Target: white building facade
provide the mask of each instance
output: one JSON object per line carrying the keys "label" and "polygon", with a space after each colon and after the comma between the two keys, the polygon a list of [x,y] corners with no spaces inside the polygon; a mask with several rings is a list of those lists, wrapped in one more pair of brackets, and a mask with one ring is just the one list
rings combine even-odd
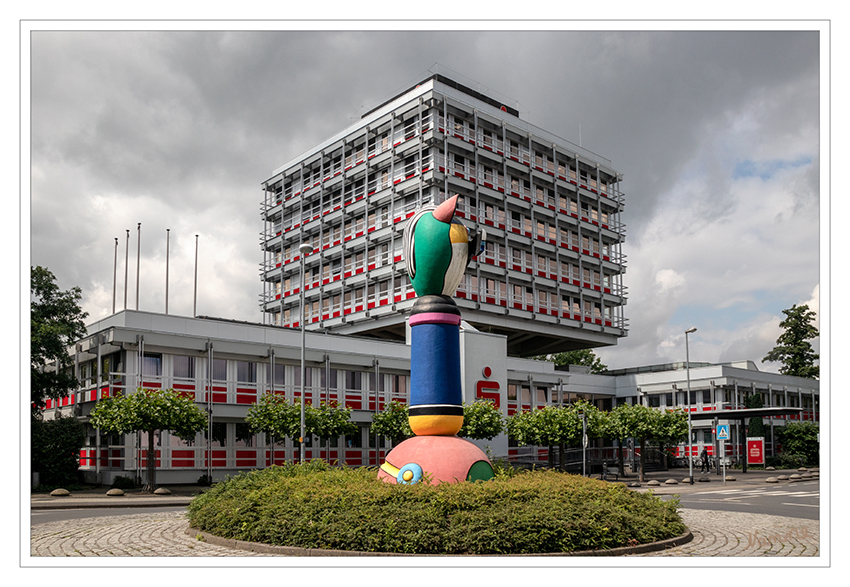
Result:
{"label": "white building facade", "polygon": [[[138,388],[171,388],[189,395],[208,416],[209,430],[188,442],[163,431],[156,436],[159,483],[195,483],[205,474],[213,479],[298,459],[299,446],[290,439],[271,447],[263,434],[253,434],[244,420],[249,408],[263,393],[282,393],[290,401],[301,396],[299,329],[205,318],[192,318],[125,310],[88,326],[89,335],[70,349],[82,387],[66,398],[49,402],[43,416],[74,415],[85,423],[98,400],[120,393],[133,393]],[[493,400],[506,418],[519,411],[588,400],[602,410],[637,401],[661,409],[687,406],[685,370],[679,365],[643,368],[611,375],[594,375],[582,370],[559,371],[550,363],[507,356],[507,336],[474,331],[468,327],[461,332],[461,358],[464,401]],[[307,438],[306,456],[356,466],[379,465],[391,447],[390,441],[370,434],[371,417],[392,401],[407,403],[409,397],[410,347],[404,343],[347,335],[307,332],[304,395],[309,403],[329,401],[352,408],[352,420],[359,425],[358,433],[321,443],[317,438]],[[746,393],[762,393],[766,406],[802,407],[795,420],[819,420],[819,382],[758,371],[751,362],[728,365],[691,365],[692,410],[702,412],[741,407]],[[88,481],[110,484],[118,476],[144,479],[147,439],[143,434],[105,435],[89,426],[87,442],[81,453],[81,468]],[[525,462],[546,462],[547,447],[519,447],[504,435],[476,443],[496,457]],[[692,449],[697,455],[704,445],[714,454],[709,421],[695,422]],[[596,441],[588,454],[591,462],[615,459],[615,446]],[[741,447],[730,441],[726,455],[733,459],[740,455]],[[789,420],[777,417],[765,424],[771,430]],[[680,457],[688,454],[684,443],[676,449]],[[766,444],[766,455],[774,454],[776,446]],[[635,453],[630,450],[625,457],[630,463]]]}

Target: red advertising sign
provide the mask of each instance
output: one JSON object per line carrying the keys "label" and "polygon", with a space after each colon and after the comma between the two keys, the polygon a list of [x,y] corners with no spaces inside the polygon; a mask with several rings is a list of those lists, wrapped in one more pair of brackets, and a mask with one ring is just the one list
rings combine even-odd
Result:
{"label": "red advertising sign", "polygon": [[760,465],[764,464],[764,437],[747,437],[747,463],[751,465]]}

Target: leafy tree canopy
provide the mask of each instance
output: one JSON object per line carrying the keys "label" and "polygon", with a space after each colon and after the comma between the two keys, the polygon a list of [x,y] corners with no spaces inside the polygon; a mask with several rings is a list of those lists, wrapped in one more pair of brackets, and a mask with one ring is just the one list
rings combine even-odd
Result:
{"label": "leafy tree canopy", "polygon": [[458,433],[460,437],[484,440],[491,440],[504,431],[505,424],[502,414],[492,401],[487,400],[483,401],[476,401],[471,404],[464,404],[464,422],[462,427]]}
{"label": "leafy tree canopy", "polygon": [[279,394],[265,394],[247,410],[245,421],[253,433],[262,432],[277,440],[281,440],[287,437],[296,438],[300,436],[300,414],[298,405],[287,402],[284,396]]}
{"label": "leafy tree canopy", "polygon": [[591,349],[583,349],[579,350],[571,351],[553,354],[537,356],[533,359],[554,362],[556,366],[575,365],[586,366],[590,368],[590,372],[596,374],[601,373],[607,370],[607,366],[603,364]]}
{"label": "leafy tree canopy", "polygon": [[151,389],[139,388],[137,392],[129,395],[103,399],[99,401],[91,413],[91,425],[109,433],[124,434],[137,431],[152,432],[158,430],[168,430],[184,439],[193,438],[196,433],[207,429],[207,417],[192,399],[170,389]]}
{"label": "leafy tree canopy", "polygon": [[[79,304],[82,297],[80,287],[74,287],[67,291],[61,291],[56,283],[55,276],[46,268],[36,266],[31,268],[31,395],[34,415],[45,406],[46,399],[56,399],[64,396],[80,385],[71,369],[73,364],[67,350],[72,343],[86,335],[84,321],[88,314],[82,311]],[[57,370],[49,372],[44,370],[45,366],[55,360],[59,361]]]}
{"label": "leafy tree canopy", "polygon": [[775,347],[763,358],[761,362],[781,362],[780,374],[816,379],[819,377],[819,366],[813,364],[820,358],[808,341],[819,336],[819,330],[812,324],[817,316],[807,305],[799,306],[795,305],[788,309],[782,311],[787,316],[779,325],[785,331],[778,337]]}
{"label": "leafy tree canopy", "polygon": [[[359,429],[358,425],[351,420],[351,407],[341,407],[335,402],[328,403],[323,401],[318,408],[307,404],[305,411],[305,424],[306,432],[317,436],[322,439],[328,439],[344,435],[349,435],[357,433]],[[300,411],[299,413],[299,428],[300,426]],[[299,411],[301,405],[297,404]]]}
{"label": "leafy tree canopy", "polygon": [[408,410],[407,405],[394,400],[387,404],[383,411],[373,414],[371,428],[371,433],[391,439],[395,443],[399,442],[414,435],[409,425],[408,418]]}
{"label": "leafy tree canopy", "polygon": [[581,441],[584,426],[583,421],[583,414],[587,414],[587,437],[596,438],[601,437],[605,432],[604,415],[591,404],[582,401],[566,406],[547,406],[534,410],[518,412],[507,420],[507,433],[521,445],[541,445],[576,444]]}

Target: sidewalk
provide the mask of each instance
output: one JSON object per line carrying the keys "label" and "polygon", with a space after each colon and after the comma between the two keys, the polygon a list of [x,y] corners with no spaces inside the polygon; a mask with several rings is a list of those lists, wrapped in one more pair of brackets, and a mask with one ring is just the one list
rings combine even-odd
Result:
{"label": "sidewalk", "polygon": [[[188,505],[195,496],[209,488],[192,484],[178,486],[164,486],[170,491],[170,495],[156,495],[135,490],[127,490],[123,496],[106,496],[109,487],[94,487],[72,491],[70,496],[56,497],[47,494],[31,494],[31,509],[95,508],[108,507],[143,507]],[[689,473],[688,469],[677,468],[666,471],[655,471],[646,473],[645,478],[646,482],[633,489],[637,491],[652,491],[659,495],[681,494],[696,491],[703,491],[710,487],[723,486],[723,477],[714,473],[700,473],[695,469],[693,487],[687,481]],[[789,476],[804,473],[795,469],[768,471],[749,469],[746,474],[738,470],[726,469],[727,486],[741,486],[764,485],[769,477]],[[630,484],[639,480],[638,474],[632,474],[627,477],[621,477],[617,480],[609,479],[612,483]],[[796,482],[790,479],[778,481],[777,486]],[[816,480],[818,471],[812,468],[809,472]],[[665,483],[671,479],[677,481],[677,485]],[[650,485],[650,481],[657,481],[661,485]],[[699,479],[710,479],[706,482],[700,482]]]}
{"label": "sidewalk", "polygon": [[106,486],[94,487],[71,491],[69,496],[52,496],[48,493],[31,494],[31,509],[105,508],[147,507],[166,506],[187,506],[194,497],[209,488],[195,485],[184,485],[182,486],[165,486],[171,493],[167,495],[162,495],[146,493],[139,490],[126,490],[123,496],[112,496],[106,495],[110,488]]}
{"label": "sidewalk", "polygon": [[[723,474],[718,475],[713,470],[709,473],[700,473],[699,468],[695,468],[693,473],[694,483],[690,486],[689,479],[689,468],[676,468],[665,471],[654,471],[645,473],[645,482],[633,489],[640,491],[646,491],[650,490],[659,495],[680,494],[706,490],[707,488],[723,486]],[[773,470],[769,471],[749,469],[745,474],[739,469],[726,469],[726,486],[730,487],[764,485],[776,485],[780,486],[819,478],[819,469],[813,468],[805,471],[794,469]],[[625,478],[621,477],[617,480],[609,479],[611,482],[628,484],[638,481],[639,475],[635,473]],[[767,484],[767,478],[777,478],[781,476],[789,477],[787,480],[779,480],[774,484]],[[791,475],[800,475],[801,479],[791,479]],[[668,484],[667,480],[675,480],[677,484]],[[653,480],[661,485],[650,484]],[[807,474],[812,477],[801,477]],[[598,478],[599,474],[593,477]]]}

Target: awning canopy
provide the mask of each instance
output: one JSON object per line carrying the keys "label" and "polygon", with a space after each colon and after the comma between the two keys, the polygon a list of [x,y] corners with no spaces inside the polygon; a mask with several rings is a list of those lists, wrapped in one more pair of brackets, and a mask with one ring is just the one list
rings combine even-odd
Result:
{"label": "awning canopy", "polygon": [[734,409],[728,409],[698,412],[691,412],[691,420],[742,420],[752,417],[773,417],[785,415],[798,415],[802,413],[802,408],[796,407],[772,407],[768,408]]}

